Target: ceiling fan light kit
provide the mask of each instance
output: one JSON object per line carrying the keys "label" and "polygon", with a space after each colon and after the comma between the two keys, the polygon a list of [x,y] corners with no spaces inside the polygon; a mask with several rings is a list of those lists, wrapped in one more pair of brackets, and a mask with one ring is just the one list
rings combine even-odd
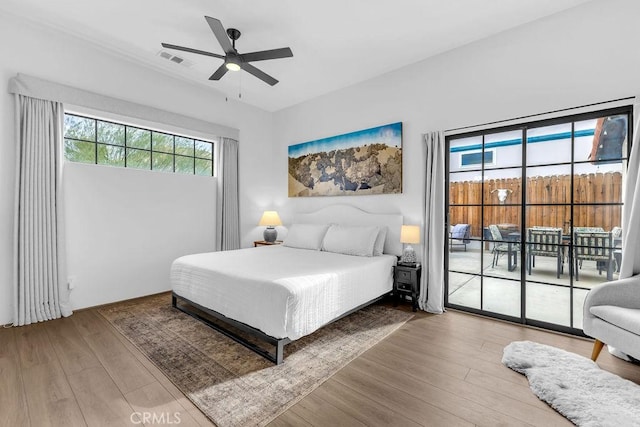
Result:
{"label": "ceiling fan light kit", "polygon": [[238,61],[231,60],[227,60],[225,64],[226,68],[231,71],[238,71],[242,68],[241,67],[237,62]]}
{"label": "ceiling fan light kit", "polygon": [[238,29],[232,28],[225,30],[220,20],[206,16],[206,20],[219,43],[226,55],[221,55],[214,53],[200,50],[166,43],[162,43],[163,48],[173,49],[223,59],[224,63],[210,76],[209,80],[220,80],[229,70],[234,71],[238,71],[242,69],[263,81],[272,86],[278,83],[278,80],[267,74],[249,63],[249,62],[292,57],[293,53],[289,47],[241,54],[235,49],[235,41],[240,37],[241,33]]}

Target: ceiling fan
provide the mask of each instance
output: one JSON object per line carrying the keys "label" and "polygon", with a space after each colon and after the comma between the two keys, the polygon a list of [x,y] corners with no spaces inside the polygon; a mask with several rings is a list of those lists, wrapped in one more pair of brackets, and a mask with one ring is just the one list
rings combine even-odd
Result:
{"label": "ceiling fan", "polygon": [[226,74],[228,70],[237,71],[242,69],[267,83],[272,86],[278,83],[278,80],[267,74],[249,63],[249,62],[292,57],[293,53],[289,47],[241,54],[235,49],[235,42],[241,35],[240,31],[234,28],[230,28],[225,30],[220,20],[210,17],[204,16],[211,29],[226,55],[221,55],[214,53],[191,48],[164,43],[161,44],[165,48],[177,50],[224,59],[224,63],[209,77],[209,80],[219,80]]}

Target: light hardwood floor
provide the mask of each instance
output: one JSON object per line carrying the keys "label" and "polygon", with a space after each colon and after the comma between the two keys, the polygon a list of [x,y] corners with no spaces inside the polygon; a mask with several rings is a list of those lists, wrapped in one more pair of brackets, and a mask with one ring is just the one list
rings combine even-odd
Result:
{"label": "light hardwood floor", "polygon": [[[573,425],[532,394],[524,377],[503,366],[501,360],[503,347],[514,340],[530,340],[558,347],[589,357],[592,345],[590,341],[492,320],[454,311],[441,315],[417,314],[411,321],[348,365],[314,391],[272,422],[270,426],[419,426]],[[155,413],[176,426],[177,414],[182,426],[212,425],[197,409],[165,376],[93,309],[79,311],[69,318],[18,328],[0,329],[0,426],[103,426],[107,425],[122,426],[140,424],[134,414]],[[604,351],[598,361],[602,368],[640,384],[640,367],[616,359]]]}

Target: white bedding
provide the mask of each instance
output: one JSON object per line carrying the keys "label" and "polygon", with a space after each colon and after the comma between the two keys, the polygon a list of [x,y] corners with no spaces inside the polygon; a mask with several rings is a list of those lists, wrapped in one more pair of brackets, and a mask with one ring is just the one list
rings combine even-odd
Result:
{"label": "white bedding", "polygon": [[254,327],[275,338],[289,338],[294,340],[311,333],[343,314],[363,304],[392,290],[392,267],[396,262],[396,256],[361,257],[275,245],[238,250],[196,254],[182,257],[174,261],[171,268],[172,289],[176,294],[233,319]]}

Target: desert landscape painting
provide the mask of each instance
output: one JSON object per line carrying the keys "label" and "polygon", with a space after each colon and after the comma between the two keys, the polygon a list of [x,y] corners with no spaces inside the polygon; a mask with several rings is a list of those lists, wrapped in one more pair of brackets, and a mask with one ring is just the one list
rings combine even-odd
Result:
{"label": "desert landscape painting", "polygon": [[402,123],[400,122],[293,145],[288,147],[288,190],[289,197],[328,196],[402,193]]}

